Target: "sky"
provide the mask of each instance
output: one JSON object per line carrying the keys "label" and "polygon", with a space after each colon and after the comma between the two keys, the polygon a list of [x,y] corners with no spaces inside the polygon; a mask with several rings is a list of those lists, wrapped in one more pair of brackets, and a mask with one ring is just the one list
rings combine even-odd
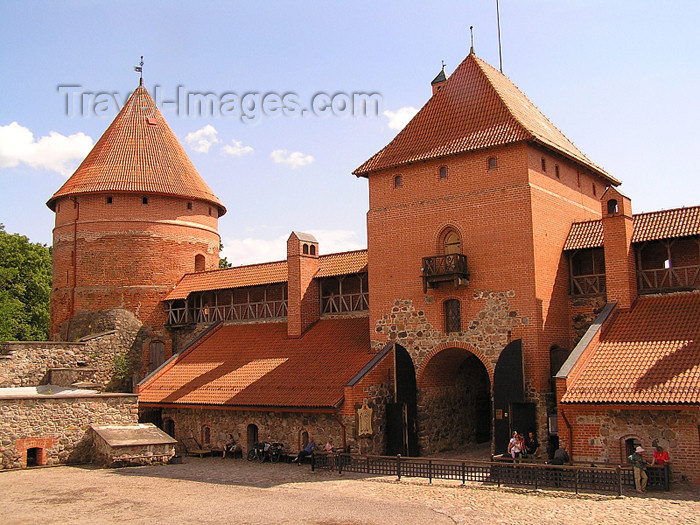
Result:
{"label": "sky", "polygon": [[[122,102],[138,86],[139,74],[133,70],[144,55],[143,81],[203,178],[229,210],[218,222],[226,258],[236,265],[285,259],[286,240],[292,230],[314,233],[323,254],[366,247],[367,181],[351,172],[387,144],[431,95],[430,81],[439,73],[443,59],[448,76],[469,53],[469,27],[473,25],[476,54],[497,68],[499,63],[495,0],[420,2],[310,2],[62,1],[4,0],[0,5],[0,221],[8,232],[26,235],[32,241],[50,245],[54,215],[44,204],[68,178],[114,118]],[[700,57],[700,1],[500,0],[503,71],[590,159],[623,182],[619,190],[632,199],[634,213],[700,204],[700,133]],[[204,111],[195,104],[197,93],[211,93],[214,111]],[[363,109],[356,94],[370,94],[377,103]]]}

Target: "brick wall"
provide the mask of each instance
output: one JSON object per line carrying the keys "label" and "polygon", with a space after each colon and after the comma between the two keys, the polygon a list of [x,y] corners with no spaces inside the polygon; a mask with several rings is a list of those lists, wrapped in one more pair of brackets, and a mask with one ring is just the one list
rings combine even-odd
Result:
{"label": "brick wall", "polygon": [[25,468],[27,461],[27,450],[35,447],[41,449],[37,458],[39,464],[50,465],[88,462],[91,458],[91,440],[87,433],[90,424],[122,425],[136,423],[138,418],[137,396],[121,394],[103,394],[66,398],[30,398],[0,399],[0,469]]}
{"label": "brick wall", "polygon": [[[132,311],[141,321],[157,330],[161,329],[165,321],[165,312],[159,301],[185,273],[194,271],[195,255],[204,255],[206,269],[218,268],[219,243],[217,210],[208,203],[164,196],[148,196],[148,204],[142,204],[142,195],[124,194],[112,194],[112,204],[107,204],[107,195],[98,195],[58,199],[53,241],[53,285],[51,299],[51,324],[50,335],[52,339],[65,337],[66,323],[73,313],[79,310],[101,310],[109,308],[122,307]],[[187,203],[192,203],[192,209],[187,208]]]}

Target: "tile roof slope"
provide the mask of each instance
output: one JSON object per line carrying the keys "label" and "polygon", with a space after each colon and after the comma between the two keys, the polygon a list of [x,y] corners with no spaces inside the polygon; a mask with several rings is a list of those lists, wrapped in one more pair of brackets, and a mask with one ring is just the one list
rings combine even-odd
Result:
{"label": "tile roof slope", "polygon": [[422,160],[528,140],[536,141],[569,157],[586,166],[615,185],[620,184],[617,180],[591,161],[544,116],[539,110],[508,78],[474,55],[470,53],[445,82],[442,88],[434,94],[415,116],[390,143],[353,172],[356,176],[366,176],[371,172]]}
{"label": "tile roof slope", "polygon": [[[186,274],[164,300],[186,299],[191,292],[207,291],[286,282],[288,278],[287,261],[279,261],[238,267]],[[322,278],[340,275],[344,275],[366,271],[367,263],[367,250],[358,250],[319,256],[320,269],[316,277]]]}
{"label": "tile roof slope", "polygon": [[333,407],[343,398],[343,388],[374,356],[370,351],[368,318],[320,320],[298,339],[287,338],[287,323],[223,325],[200,343],[190,348],[139,387],[139,403],[161,403],[183,405],[211,405],[277,407]]}
{"label": "tile roof slope", "polygon": [[[119,113],[75,172],[49,200],[46,204],[53,210],[59,197],[91,193],[116,192],[162,194],[207,201],[217,206],[222,216],[226,209],[199,174],[144,86],[138,86]],[[148,116],[155,125],[147,123]]]}
{"label": "tile roof slope", "polygon": [[[690,236],[700,235],[700,206],[695,206],[650,212],[633,215],[634,232],[632,238],[633,243]],[[564,247],[564,251],[578,249],[585,249],[603,246],[604,239],[603,235],[602,220],[573,223]]]}
{"label": "tile roof slope", "polygon": [[638,299],[631,311],[618,313],[594,350],[588,361],[574,379],[562,399],[564,403],[700,404],[700,292],[686,292],[676,294],[643,296]]}

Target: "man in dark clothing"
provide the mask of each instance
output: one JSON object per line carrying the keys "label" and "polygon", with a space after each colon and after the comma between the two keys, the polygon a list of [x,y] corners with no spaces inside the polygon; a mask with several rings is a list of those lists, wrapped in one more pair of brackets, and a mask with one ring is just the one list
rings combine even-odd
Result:
{"label": "man in dark clothing", "polygon": [[569,462],[570,458],[566,450],[560,447],[554,453],[553,457],[552,464],[557,465],[563,465]]}
{"label": "man in dark clothing", "polygon": [[539,454],[539,449],[540,445],[536,437],[531,430],[525,440],[525,449],[528,457],[537,457]]}

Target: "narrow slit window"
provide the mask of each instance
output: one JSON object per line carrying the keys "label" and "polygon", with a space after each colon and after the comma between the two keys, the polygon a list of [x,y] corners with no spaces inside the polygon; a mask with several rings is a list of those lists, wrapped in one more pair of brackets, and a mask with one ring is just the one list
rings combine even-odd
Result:
{"label": "narrow slit window", "polygon": [[142,203],[143,205],[147,205],[149,200],[148,197],[142,197]]}
{"label": "narrow slit window", "polygon": [[394,188],[399,188],[403,186],[402,176],[400,175],[398,175],[394,177]]}
{"label": "narrow slit window", "polygon": [[113,198],[111,196],[107,196],[109,197],[106,197],[106,204],[112,204],[113,202]]}
{"label": "narrow slit window", "polygon": [[446,166],[442,166],[439,170],[439,178],[442,179],[446,179],[447,177],[447,168]]}
{"label": "narrow slit window", "polygon": [[488,160],[488,170],[492,170],[496,168],[497,166],[497,161],[496,157],[490,157]]}

